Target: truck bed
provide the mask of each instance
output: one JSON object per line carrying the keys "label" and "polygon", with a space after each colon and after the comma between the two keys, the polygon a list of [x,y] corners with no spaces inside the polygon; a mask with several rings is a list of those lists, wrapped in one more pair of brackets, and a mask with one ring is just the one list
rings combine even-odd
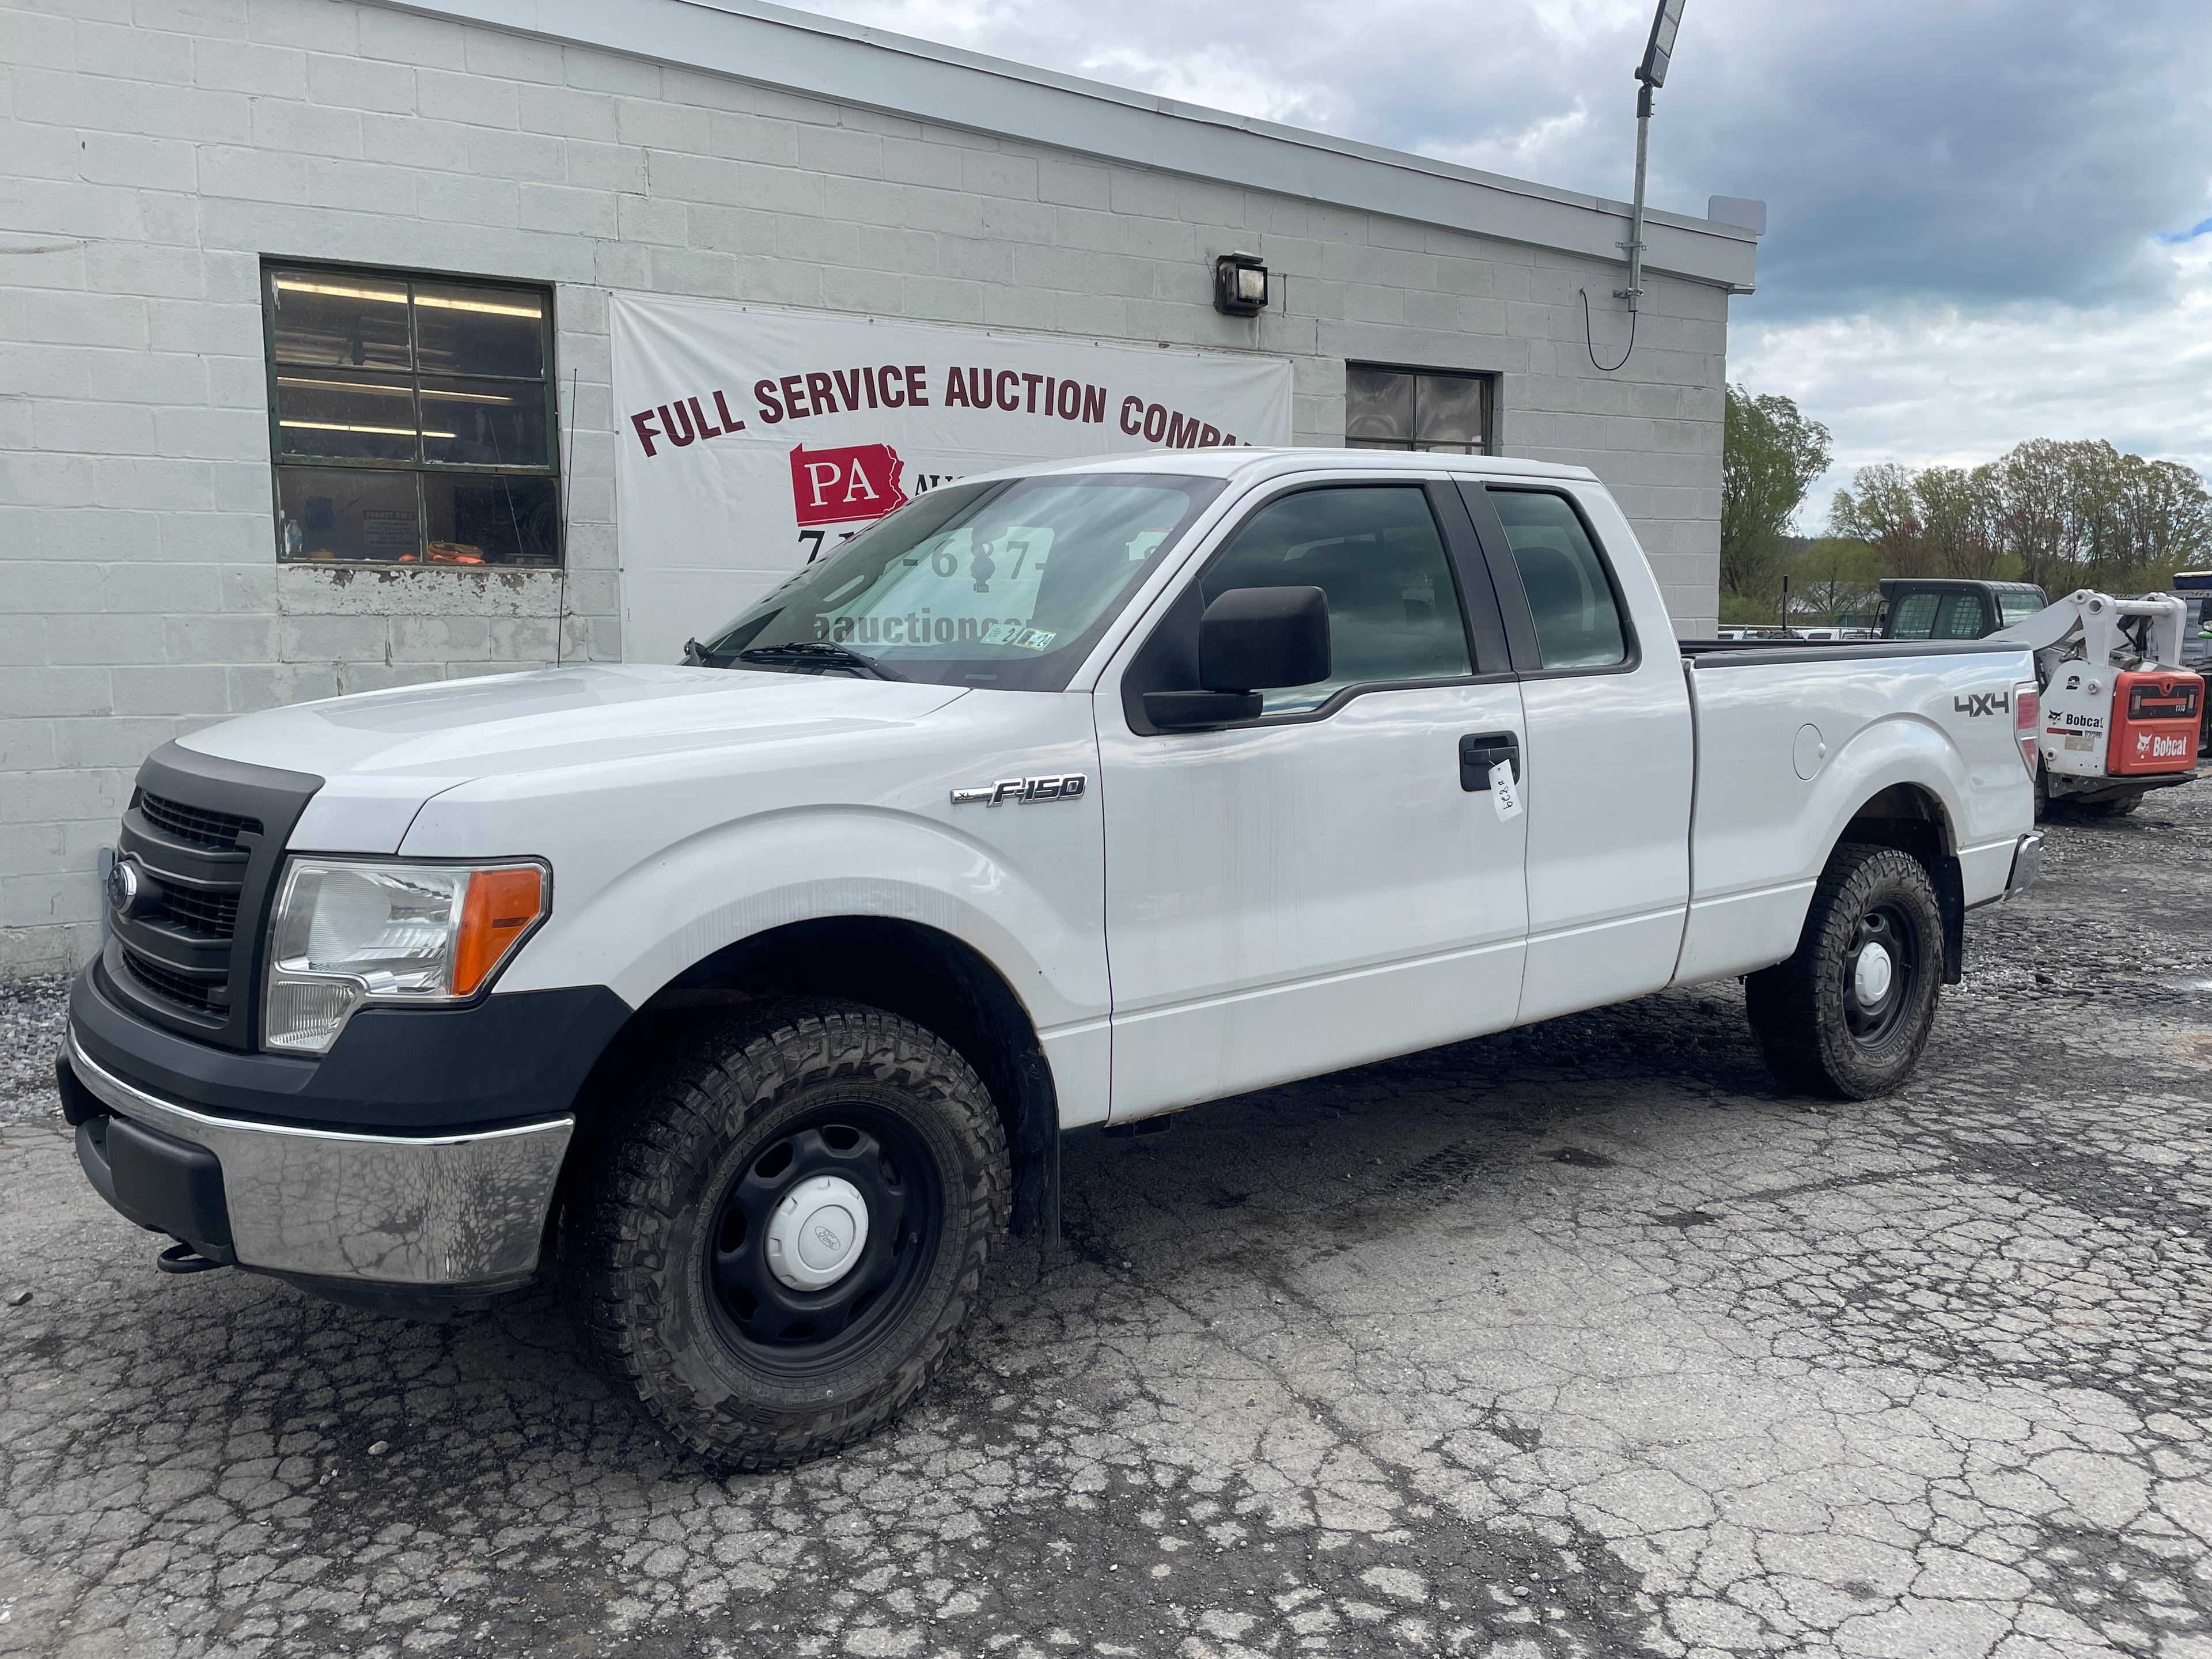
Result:
{"label": "truck bed", "polygon": [[1693,716],[1697,757],[1691,836],[1691,906],[1676,981],[1685,982],[1743,973],[1790,955],[1826,859],[1847,827],[1873,802],[1883,820],[1872,839],[1926,835],[1959,860],[1964,904],[2002,895],[2018,836],[2031,826],[2032,805],[2015,737],[2012,691],[2035,677],[2032,653],[2016,643],[1977,641],[1686,641],[1680,647]]}

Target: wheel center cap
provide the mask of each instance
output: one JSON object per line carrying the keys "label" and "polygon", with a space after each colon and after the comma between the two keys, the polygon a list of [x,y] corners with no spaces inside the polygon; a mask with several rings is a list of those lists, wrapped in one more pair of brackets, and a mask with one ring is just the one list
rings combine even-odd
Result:
{"label": "wheel center cap", "polygon": [[777,1279],[790,1288],[810,1291],[826,1287],[844,1276],[858,1261],[869,1235],[868,1211],[864,1197],[854,1184],[838,1176],[819,1176],[799,1183],[777,1206],[768,1227],[765,1247],[769,1267]]}
{"label": "wheel center cap", "polygon": [[1871,1007],[1880,1003],[1890,990],[1894,976],[1894,963],[1887,948],[1873,943],[1862,950],[1856,962],[1853,976],[1854,994],[1862,1006]]}

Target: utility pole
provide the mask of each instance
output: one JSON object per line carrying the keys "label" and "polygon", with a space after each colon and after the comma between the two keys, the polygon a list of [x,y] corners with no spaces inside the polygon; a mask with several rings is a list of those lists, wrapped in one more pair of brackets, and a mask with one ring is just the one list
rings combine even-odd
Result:
{"label": "utility pole", "polygon": [[1643,287],[1646,186],[1649,135],[1655,89],[1663,86],[1686,0],[1659,0],[1644,57],[1634,74],[1639,83],[1637,108],[1638,132],[1630,239],[1625,245],[1629,264],[1628,286],[1614,292],[1614,296],[1625,299],[1632,313],[1638,310]]}
{"label": "utility pole", "polygon": [[1649,133],[1653,104],[1654,82],[1642,81],[1638,97],[1638,128],[1630,239],[1624,246],[1628,254],[1629,272],[1626,288],[1614,291],[1614,296],[1625,299],[1631,312],[1637,311],[1642,290],[1642,271]]}

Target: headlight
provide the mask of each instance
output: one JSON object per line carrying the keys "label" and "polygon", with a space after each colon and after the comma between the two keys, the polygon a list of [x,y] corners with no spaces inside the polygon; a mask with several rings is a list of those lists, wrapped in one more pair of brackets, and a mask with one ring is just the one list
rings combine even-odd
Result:
{"label": "headlight", "polygon": [[482,866],[295,858],[286,866],[274,915],[265,1002],[267,1047],[319,1054],[327,1050],[356,1008],[368,1001],[418,1006],[465,1000],[486,984],[546,910],[550,873],[537,862]]}

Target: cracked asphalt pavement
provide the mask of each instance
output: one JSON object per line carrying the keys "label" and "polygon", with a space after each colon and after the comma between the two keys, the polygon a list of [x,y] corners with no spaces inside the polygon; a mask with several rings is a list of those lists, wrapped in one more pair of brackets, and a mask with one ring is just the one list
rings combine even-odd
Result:
{"label": "cracked asphalt pavement", "polygon": [[[1970,922],[1970,966],[1909,1089],[1868,1105],[1785,1097],[1760,1067],[1733,983],[1694,989],[1203,1108],[1159,1136],[1069,1141],[1066,1248],[1053,1261],[1016,1252],[967,1350],[918,1410],[859,1449],[782,1476],[716,1479],[662,1449],[583,1365],[560,1309],[543,1292],[438,1326],[394,1323],[234,1272],[173,1279],[85,1184],[35,1069],[0,1079],[0,1654],[1289,1655],[1292,1654],[2038,1656],[2212,1656],[2212,784],[2193,785],[2112,826],[2054,828],[2042,886]],[[27,990],[1,1012],[10,1032],[52,1030]]]}

